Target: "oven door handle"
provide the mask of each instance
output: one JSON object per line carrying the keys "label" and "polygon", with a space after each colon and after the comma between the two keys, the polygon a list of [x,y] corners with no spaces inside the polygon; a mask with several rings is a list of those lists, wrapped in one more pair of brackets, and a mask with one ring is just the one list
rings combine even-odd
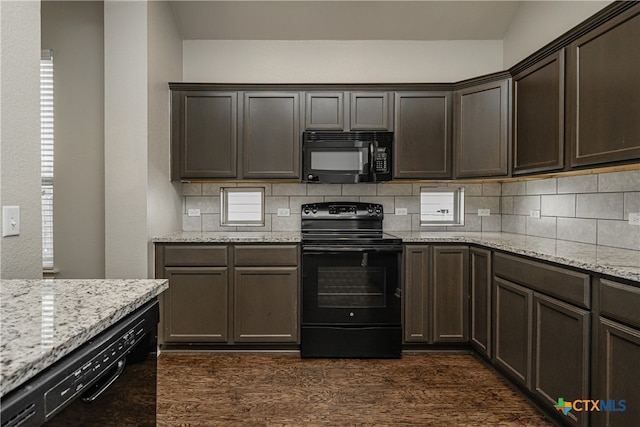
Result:
{"label": "oven door handle", "polygon": [[397,253],[402,252],[402,245],[376,246],[370,246],[364,245],[362,246],[303,246],[302,250],[304,254],[318,254],[323,255],[328,253],[337,252],[374,252],[378,253],[385,252],[395,252]]}

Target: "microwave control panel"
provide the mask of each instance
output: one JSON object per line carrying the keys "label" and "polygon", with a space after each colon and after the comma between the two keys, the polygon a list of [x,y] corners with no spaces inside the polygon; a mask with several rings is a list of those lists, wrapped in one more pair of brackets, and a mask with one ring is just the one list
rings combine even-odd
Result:
{"label": "microwave control panel", "polygon": [[388,163],[388,154],[386,148],[377,148],[375,154],[374,162],[375,173],[385,173],[389,172]]}

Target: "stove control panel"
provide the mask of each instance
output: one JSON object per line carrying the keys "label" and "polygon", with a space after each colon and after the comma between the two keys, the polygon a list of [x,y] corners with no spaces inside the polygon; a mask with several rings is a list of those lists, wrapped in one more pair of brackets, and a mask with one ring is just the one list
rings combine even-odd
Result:
{"label": "stove control panel", "polygon": [[327,219],[364,219],[368,218],[383,219],[383,208],[381,204],[356,202],[324,202],[322,203],[303,204],[301,207],[302,218]]}

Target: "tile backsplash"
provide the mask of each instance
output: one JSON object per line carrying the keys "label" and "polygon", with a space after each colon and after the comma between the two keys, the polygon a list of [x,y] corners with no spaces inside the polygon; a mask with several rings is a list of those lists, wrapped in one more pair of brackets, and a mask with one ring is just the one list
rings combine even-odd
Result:
{"label": "tile backsplash", "polygon": [[[300,208],[302,204],[326,201],[362,201],[382,204],[385,212],[384,227],[386,231],[461,231],[506,232],[640,250],[640,226],[628,224],[629,213],[640,212],[640,170],[550,178],[479,182],[460,181],[364,184],[240,183],[183,183],[183,231],[296,231],[300,229]],[[421,227],[419,223],[419,188],[429,186],[461,186],[465,188],[465,225],[456,227]],[[265,225],[260,227],[220,227],[220,187],[265,187]],[[290,216],[277,216],[278,208],[290,209]],[[187,216],[188,209],[199,209],[201,216]],[[478,209],[489,209],[491,215],[478,217]],[[395,208],[406,208],[408,215],[395,215]]]}

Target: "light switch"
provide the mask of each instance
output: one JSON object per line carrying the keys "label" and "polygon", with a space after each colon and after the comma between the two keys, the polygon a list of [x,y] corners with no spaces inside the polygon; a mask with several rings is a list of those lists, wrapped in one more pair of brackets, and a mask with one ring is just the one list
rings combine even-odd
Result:
{"label": "light switch", "polygon": [[2,214],[3,216],[3,237],[11,236],[15,236],[20,234],[20,210],[19,206],[3,206]]}
{"label": "light switch", "polygon": [[490,216],[490,209],[478,209],[478,216]]}

